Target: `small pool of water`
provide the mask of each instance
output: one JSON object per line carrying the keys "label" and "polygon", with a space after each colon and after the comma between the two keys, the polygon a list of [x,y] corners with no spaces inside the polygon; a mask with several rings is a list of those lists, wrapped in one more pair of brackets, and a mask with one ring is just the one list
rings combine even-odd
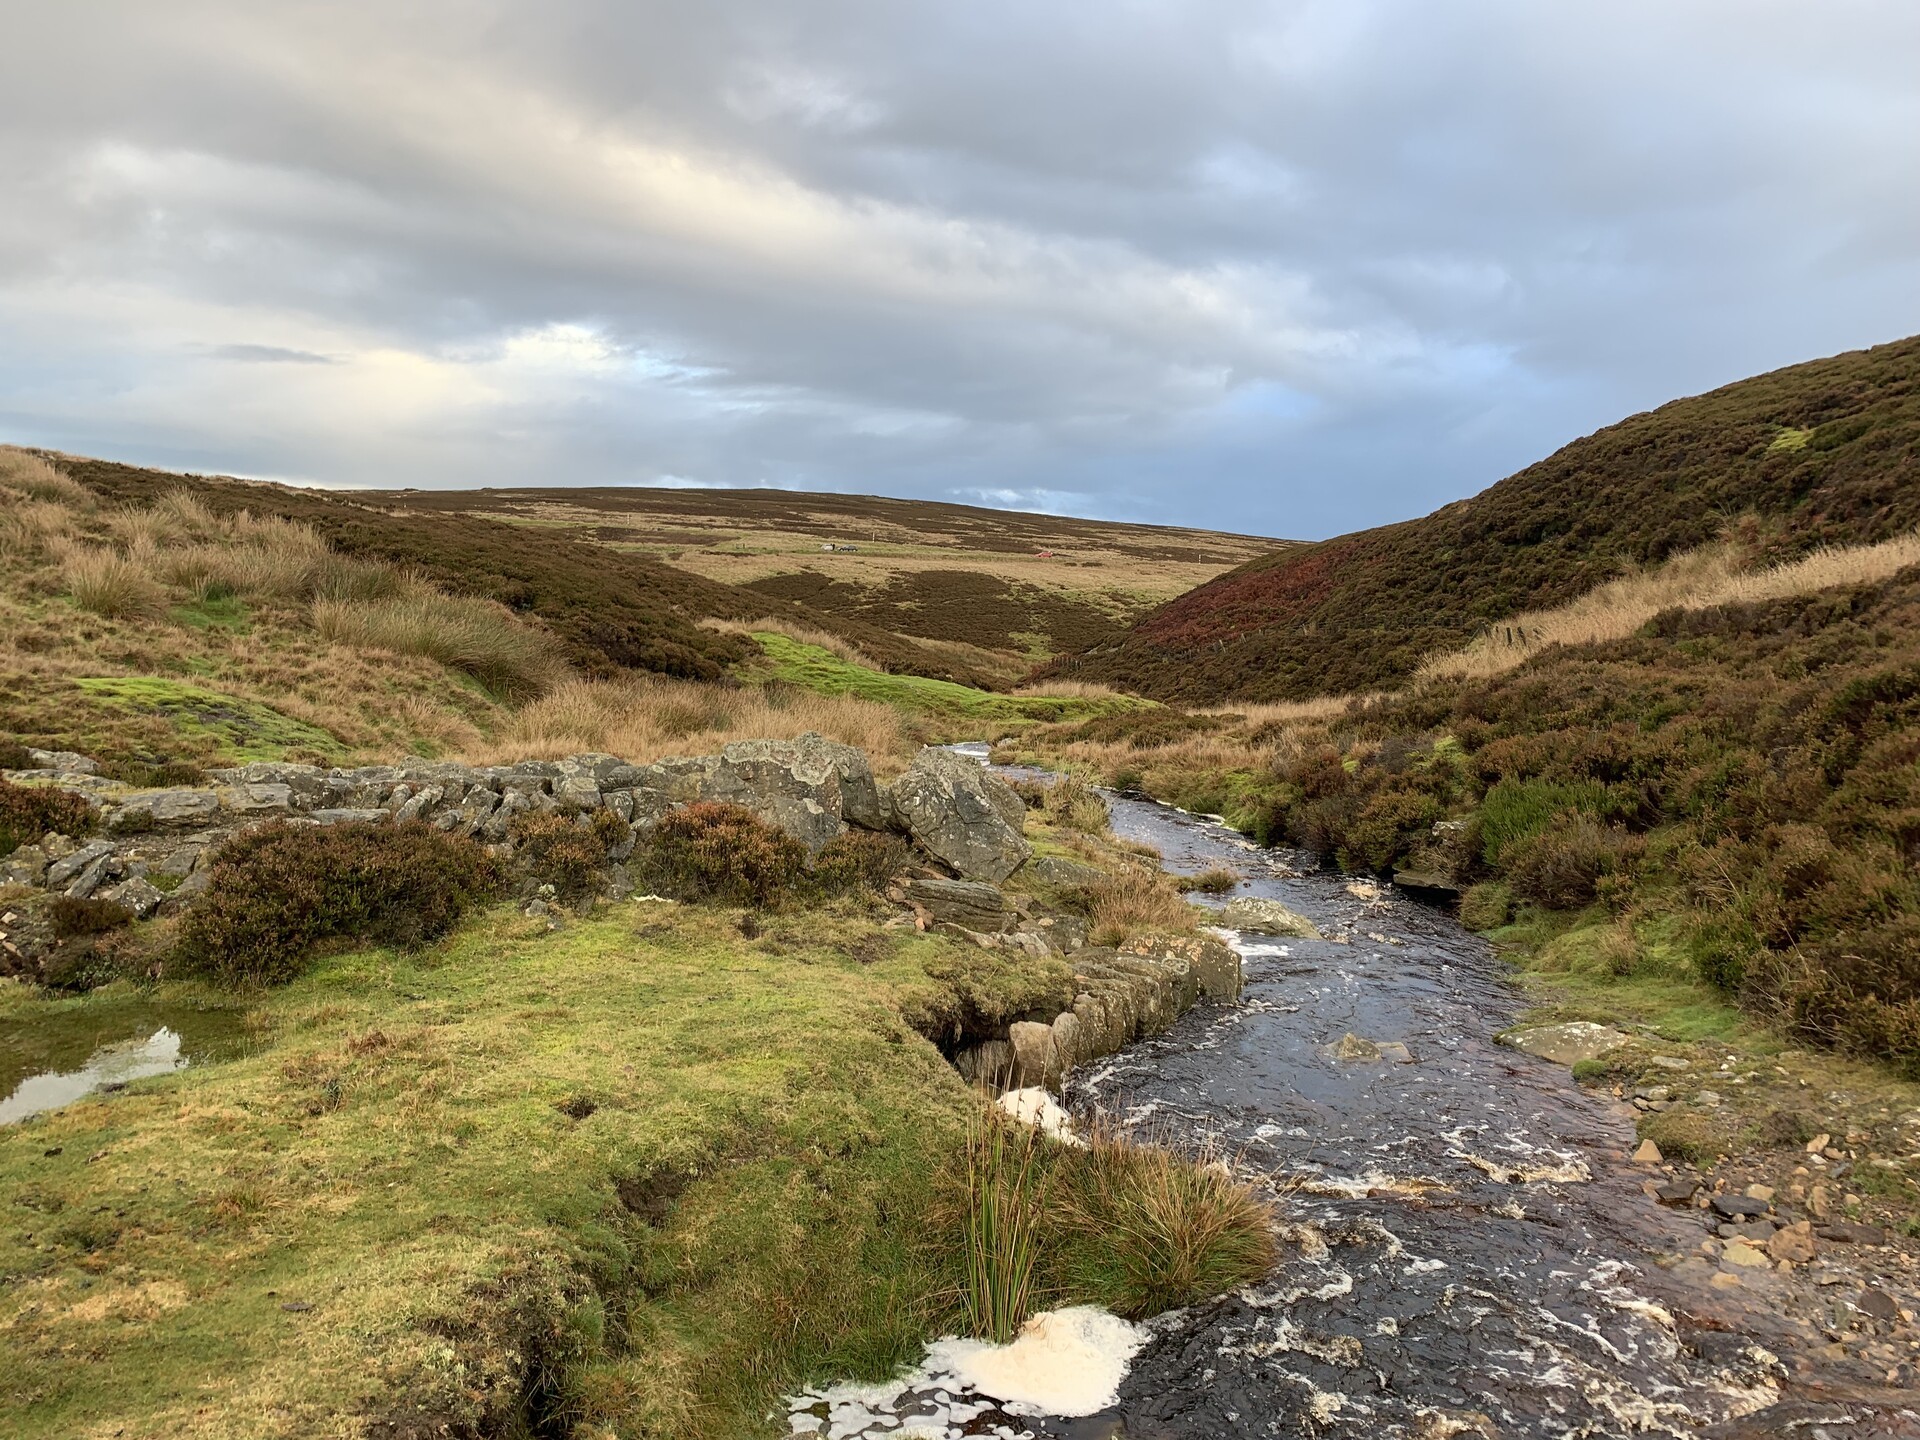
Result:
{"label": "small pool of water", "polygon": [[62,1107],[98,1091],[115,1089],[132,1081],[235,1057],[253,1048],[243,1010],[107,998],[51,1003],[44,1012],[0,1020],[0,1125],[12,1124]]}

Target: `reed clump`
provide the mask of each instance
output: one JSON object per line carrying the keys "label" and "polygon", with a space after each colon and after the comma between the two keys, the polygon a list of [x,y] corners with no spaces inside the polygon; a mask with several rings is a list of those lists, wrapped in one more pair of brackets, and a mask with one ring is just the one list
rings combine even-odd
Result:
{"label": "reed clump", "polygon": [[1061,1142],[989,1105],[983,1105],[968,1131],[961,1218],[965,1273],[961,1288],[962,1311],[971,1335],[1006,1344],[1036,1310],[1059,1304],[1096,1303],[1134,1320],[1210,1298],[1268,1273],[1277,1251],[1271,1206],[1219,1160],[1137,1140],[1099,1123],[1085,1142]]}

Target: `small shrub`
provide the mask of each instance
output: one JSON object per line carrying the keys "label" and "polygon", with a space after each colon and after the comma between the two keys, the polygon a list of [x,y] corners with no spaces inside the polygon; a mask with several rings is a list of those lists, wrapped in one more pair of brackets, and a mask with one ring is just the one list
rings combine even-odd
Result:
{"label": "small shrub", "polygon": [[815,888],[826,895],[865,892],[881,893],[908,860],[908,847],[898,836],[850,829],[824,846],[814,861],[812,877]]}
{"label": "small shrub", "polygon": [[97,812],[89,801],[69,791],[44,787],[16,785],[0,778],[0,857],[9,854],[22,845],[35,843],[45,834],[56,833],[74,836],[88,832],[94,827]]}
{"label": "small shrub", "polygon": [[1600,815],[1606,803],[1605,787],[1593,782],[1562,784],[1539,780],[1502,779],[1487,792],[1476,822],[1484,859],[1491,865],[1503,864],[1508,850],[1546,828],[1556,817],[1567,814]]}
{"label": "small shrub", "polygon": [[118,903],[102,899],[82,899],[62,895],[55,898],[49,907],[49,917],[55,936],[62,939],[99,935],[130,924],[134,918],[133,912]]}
{"label": "small shrub", "polygon": [[1183,893],[1201,893],[1213,895],[1228,894],[1238,886],[1240,878],[1235,872],[1222,868],[1211,868],[1196,875],[1175,878],[1176,888]]}
{"label": "small shrub", "polygon": [[33,768],[28,748],[16,741],[0,739],[0,770],[19,770]]}
{"label": "small shrub", "polygon": [[1777,1108],[1770,1111],[1760,1120],[1756,1128],[1756,1140],[1768,1148],[1793,1149],[1801,1147],[1821,1132],[1822,1128],[1814,1118],[1802,1110]]}
{"label": "small shrub", "polygon": [[1509,887],[1500,882],[1483,882],[1468,889],[1462,897],[1459,913],[1460,923],[1469,930],[1485,932],[1507,925],[1512,913],[1512,899]]}
{"label": "small shrub", "polygon": [[1711,1166],[1733,1149],[1733,1140],[1727,1121],[1677,1108],[1651,1113],[1641,1117],[1637,1130],[1641,1138],[1653,1140],[1664,1156],[1703,1168]]}
{"label": "small shrub", "polygon": [[1607,828],[1583,815],[1561,815],[1553,817],[1543,828],[1508,843],[1501,851],[1514,893],[1552,909],[1576,910],[1595,901],[1602,878],[1627,868],[1640,846],[1638,840]]}
{"label": "small shrub", "polygon": [[573,904],[593,893],[599,884],[600,873],[607,860],[608,842],[591,827],[579,824],[571,817],[554,812],[516,814],[509,823],[508,831],[517,864],[536,882],[551,885],[563,903]]}
{"label": "small shrub", "polygon": [[683,807],[660,819],[650,834],[643,867],[652,886],[661,892],[683,900],[709,900],[771,909],[791,894],[805,875],[807,853],[802,844],[742,806],[721,802],[702,802]]}
{"label": "small shrub", "polygon": [[181,931],[178,956],[185,968],[229,983],[282,981],[297,975],[310,955],[325,941],[347,940],[415,946],[445,934],[468,908],[496,892],[502,879],[497,863],[475,841],[442,833],[423,822],[370,821],[315,827],[275,822],[225,842],[213,857],[207,892],[187,911]]}

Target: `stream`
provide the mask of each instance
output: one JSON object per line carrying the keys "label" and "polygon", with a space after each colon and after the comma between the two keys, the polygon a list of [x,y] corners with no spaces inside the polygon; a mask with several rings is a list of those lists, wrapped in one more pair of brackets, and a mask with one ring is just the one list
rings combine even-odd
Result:
{"label": "stream", "polygon": [[1487,944],[1446,916],[1397,893],[1306,871],[1307,857],[1260,849],[1222,824],[1141,799],[1111,798],[1114,834],[1155,847],[1176,875],[1225,867],[1243,879],[1235,894],[1274,898],[1314,919],[1327,938],[1317,942],[1234,935],[1246,976],[1241,1004],[1195,1008],[1165,1033],[1071,1076],[1063,1100],[1157,1143],[1218,1156],[1277,1200],[1282,1260],[1266,1279],[1218,1301],[1151,1320],[1113,1405],[1086,1419],[1041,1418],[983,1403],[934,1367],[892,1401],[876,1386],[815,1409],[827,1435],[1032,1436],[1071,1440],[1206,1440],[1242,1436],[1425,1440],[1471,1437],[1790,1436],[1813,1440],[1920,1437],[1920,1405],[1857,1366],[1820,1354],[1820,1337],[1788,1316],[1767,1274],[1731,1287],[1698,1252],[1705,1230],[1692,1212],[1664,1210],[1642,1191],[1649,1172],[1631,1163],[1634,1111],[1574,1085],[1567,1070],[1494,1043],[1523,1003]]}

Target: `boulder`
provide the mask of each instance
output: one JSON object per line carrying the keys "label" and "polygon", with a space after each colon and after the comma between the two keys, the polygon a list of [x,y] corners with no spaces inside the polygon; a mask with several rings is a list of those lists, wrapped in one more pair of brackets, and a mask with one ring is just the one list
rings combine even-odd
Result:
{"label": "boulder", "polygon": [[64,890],[86,871],[103,859],[111,857],[114,851],[113,842],[101,840],[91,842],[52,862],[45,871],[45,883],[49,889]]}
{"label": "boulder", "polygon": [[1628,1043],[1628,1036],[1609,1027],[1589,1022],[1568,1022],[1562,1024],[1527,1028],[1508,1032],[1498,1038],[1500,1042],[1529,1054],[1561,1064],[1570,1065],[1602,1056]]}
{"label": "boulder", "polygon": [[109,828],[122,830],[146,827],[204,826],[215,821],[219,815],[220,803],[217,793],[210,790],[171,789],[140,792],[127,796],[109,819]]}
{"label": "boulder", "polygon": [[1017,793],[975,761],[947,750],[930,748],[921,752],[905,775],[888,788],[887,802],[896,823],[929,853],[967,879],[1001,883],[1031,857],[1031,848],[1020,834],[1026,808]]}
{"label": "boulder", "polygon": [[727,745],[699,783],[699,799],[736,803],[752,810],[800,841],[814,854],[844,831],[849,823],[866,828],[879,828],[880,812],[877,787],[863,752],[811,733],[789,741],[742,741]]}
{"label": "boulder", "polygon": [[294,807],[292,786],[284,782],[242,782],[226,787],[220,794],[220,801],[228,811],[241,816],[258,816],[288,813]]}
{"label": "boulder", "polygon": [[1106,873],[1093,866],[1056,856],[1035,856],[1022,867],[1016,876],[1019,880],[1054,889],[1086,889],[1101,885],[1106,879]]}
{"label": "boulder", "polygon": [[101,772],[97,761],[75,752],[42,750],[29,748],[27,752],[31,766],[36,769],[71,775],[97,775]]}
{"label": "boulder", "polygon": [[1802,1221],[1775,1232],[1766,1242],[1765,1248],[1769,1256],[1776,1261],[1788,1261],[1798,1264],[1807,1263],[1815,1257],[1816,1247],[1810,1222]]}
{"label": "boulder", "polygon": [[370,822],[388,819],[389,813],[383,808],[337,807],[315,810],[307,817],[320,825],[329,825],[352,822]]}
{"label": "boulder", "polygon": [[1216,936],[1149,936],[1131,938],[1121,949],[1121,954],[1146,956],[1183,970],[1182,982],[1192,986],[1194,997],[1229,1004],[1238,1000],[1242,985],[1242,961],[1237,951]]}
{"label": "boulder", "polygon": [[12,884],[39,886],[45,882],[50,862],[45,850],[40,845],[22,845],[0,860],[0,884]]}
{"label": "boulder", "polygon": [[1324,938],[1317,926],[1309,919],[1278,901],[1259,897],[1240,897],[1229,902],[1220,912],[1220,923],[1227,928],[1248,933],[1316,940]]}
{"label": "boulder", "polygon": [[101,898],[119,904],[139,918],[144,919],[152,915],[166,899],[166,894],[142,877],[133,877],[99,893]]}
{"label": "boulder", "polygon": [[1053,1031],[1051,1025],[1022,1021],[1010,1025],[1008,1040],[1012,1050],[1014,1088],[1046,1085],[1049,1071],[1058,1071],[1053,1051]]}
{"label": "boulder", "polygon": [[908,902],[927,911],[934,924],[953,924],[970,931],[992,934],[1012,929],[1017,917],[1005,894],[997,887],[982,882],[928,878],[910,880],[906,890]]}

